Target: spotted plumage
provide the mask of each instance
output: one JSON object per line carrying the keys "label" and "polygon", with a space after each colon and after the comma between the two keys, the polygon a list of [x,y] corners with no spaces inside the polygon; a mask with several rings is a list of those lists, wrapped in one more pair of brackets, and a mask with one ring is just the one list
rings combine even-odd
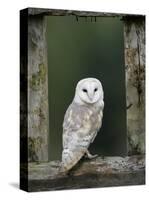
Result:
{"label": "spotted plumage", "polygon": [[72,167],[76,165],[79,160],[85,155],[90,158],[94,157],[96,156],[91,155],[88,150],[89,145],[93,142],[102,124],[103,110],[104,106],[103,95],[103,90],[100,81],[94,78],[89,78],[79,81],[76,88],[75,96],[72,103],[71,103],[66,112],[64,117],[63,128],[63,146],[62,157],[61,170],[64,171],[69,171]]}

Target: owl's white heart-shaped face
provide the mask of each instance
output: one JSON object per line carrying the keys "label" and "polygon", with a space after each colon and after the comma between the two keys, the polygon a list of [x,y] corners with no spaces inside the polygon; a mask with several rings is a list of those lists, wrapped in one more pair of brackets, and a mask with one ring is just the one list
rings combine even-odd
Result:
{"label": "owl's white heart-shaped face", "polygon": [[100,100],[103,100],[103,91],[102,86],[99,80],[94,78],[85,78],[87,79],[83,79],[78,82],[76,89],[75,98],[74,100],[78,103],[82,104],[84,101],[84,103],[93,104]]}

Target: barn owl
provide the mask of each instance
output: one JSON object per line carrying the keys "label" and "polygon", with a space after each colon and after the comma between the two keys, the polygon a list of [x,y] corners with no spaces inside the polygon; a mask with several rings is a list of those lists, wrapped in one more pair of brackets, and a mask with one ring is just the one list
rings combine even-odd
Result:
{"label": "barn owl", "polygon": [[103,110],[104,106],[103,95],[103,89],[101,84],[99,80],[94,78],[86,78],[79,81],[76,87],[74,99],[68,108],[65,114],[63,124],[63,149],[62,154],[61,171],[68,171],[77,164],[80,159],[84,156],[86,156],[91,159],[98,155],[91,155],[88,149],[89,145],[93,142],[102,124]]}

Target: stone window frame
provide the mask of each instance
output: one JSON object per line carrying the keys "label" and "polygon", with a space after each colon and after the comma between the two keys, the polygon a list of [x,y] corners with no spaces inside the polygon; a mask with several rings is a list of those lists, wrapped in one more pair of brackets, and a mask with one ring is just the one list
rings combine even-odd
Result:
{"label": "stone window frame", "polygon": [[20,11],[20,160],[24,167],[25,171],[20,168],[21,176],[20,182],[22,190],[25,184],[28,189],[28,180],[34,180],[35,169],[39,171],[39,179],[45,179],[40,173],[39,164],[36,169],[35,164],[40,163],[47,163],[44,167],[46,174],[48,170],[47,166],[51,166],[48,160],[48,137],[49,133],[48,102],[48,73],[46,37],[46,16],[52,15],[53,16],[68,16],[70,15],[75,16],[77,21],[80,17],[89,18],[95,21],[97,17],[121,17],[124,25],[124,47],[126,87],[126,100],[127,110],[126,114],[127,118],[127,146],[128,156],[132,157],[135,155],[141,155],[144,161],[145,147],[145,16],[143,15],[120,14],[83,11],[50,9],[28,8]]}

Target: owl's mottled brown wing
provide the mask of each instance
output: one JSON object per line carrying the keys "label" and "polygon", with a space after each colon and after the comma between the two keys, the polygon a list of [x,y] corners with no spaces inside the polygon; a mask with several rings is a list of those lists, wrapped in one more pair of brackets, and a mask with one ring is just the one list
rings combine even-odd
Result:
{"label": "owl's mottled brown wing", "polygon": [[82,157],[85,153],[91,142],[95,136],[97,132],[97,129],[93,130],[91,118],[91,115],[88,108],[84,106],[79,106],[75,104],[72,103],[69,107],[66,113],[64,118],[63,129],[63,143],[62,162],[62,171],[67,171],[71,169]]}

